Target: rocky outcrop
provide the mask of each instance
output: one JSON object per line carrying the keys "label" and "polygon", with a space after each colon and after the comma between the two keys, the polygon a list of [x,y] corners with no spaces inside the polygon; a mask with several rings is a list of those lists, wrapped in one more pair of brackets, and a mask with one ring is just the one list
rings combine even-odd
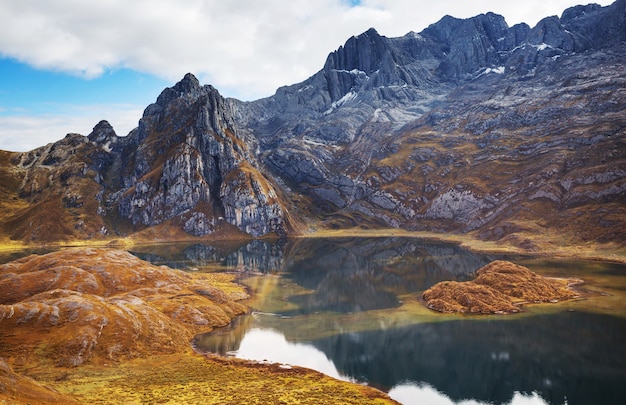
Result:
{"label": "rocky outcrop", "polygon": [[137,146],[130,154],[131,169],[124,173],[123,181],[127,189],[119,198],[120,214],[135,223],[152,226],[176,217],[181,218],[185,231],[197,236],[209,234],[224,220],[228,223],[253,236],[259,236],[274,232],[281,235],[287,233],[284,209],[271,182],[261,173],[259,164],[253,154],[255,143],[244,131],[237,131],[230,107],[212,86],[200,86],[196,78],[189,74],[174,87],[164,90],[156,102],[147,108],[137,130],[129,136],[129,142]]}
{"label": "rocky outcrop", "polygon": [[213,286],[210,275],[192,274],[163,267],[154,266],[122,251],[106,249],[76,249],[23,258],[0,266],[0,330],[0,343],[4,347],[3,356],[20,365],[51,361],[60,366],[75,366],[86,363],[133,358],[149,354],[182,352],[188,350],[190,341],[195,334],[228,324],[232,318],[245,312],[245,307],[234,300],[245,297],[245,293],[239,289],[230,294]]}
{"label": "rocky outcrop", "polygon": [[582,280],[548,278],[540,276],[525,267],[504,261],[495,261],[479,269],[476,273],[477,277],[473,280],[464,282],[448,281],[441,282],[425,291],[422,296],[427,307],[438,312],[455,313],[488,314],[500,314],[520,312],[520,306],[527,303],[536,303],[555,302],[580,296],[568,287],[572,284],[582,283]]}

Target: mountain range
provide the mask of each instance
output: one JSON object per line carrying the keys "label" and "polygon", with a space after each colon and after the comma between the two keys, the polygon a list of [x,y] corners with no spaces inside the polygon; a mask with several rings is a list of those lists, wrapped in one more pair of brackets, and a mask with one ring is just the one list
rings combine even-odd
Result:
{"label": "mountain range", "polygon": [[605,8],[595,4],[571,7],[558,16],[545,17],[534,28],[522,23],[509,27],[502,16],[488,12],[465,20],[447,16],[418,33],[412,32],[397,38],[387,38],[372,29],[350,39],[327,57],[322,69],[301,83],[279,88],[273,96],[248,102],[222,97],[214,87],[200,84],[191,73],[161,93],[128,135],[119,137],[109,123],[101,120],[89,135],[70,134],[58,141],[25,153],[0,151],[0,233],[6,239],[30,244],[88,239],[105,240],[135,235],[155,239],[287,236],[306,233],[314,229],[385,228],[462,234],[532,250],[545,240],[558,244],[608,243],[624,248],[626,238],[626,0],[618,0]]}

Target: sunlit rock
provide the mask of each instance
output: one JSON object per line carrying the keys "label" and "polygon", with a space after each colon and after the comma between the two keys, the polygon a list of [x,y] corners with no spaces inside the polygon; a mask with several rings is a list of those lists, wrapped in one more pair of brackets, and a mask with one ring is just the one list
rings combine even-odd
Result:
{"label": "sunlit rock", "polygon": [[554,302],[579,297],[578,293],[568,287],[572,284],[580,283],[582,280],[548,278],[538,275],[525,267],[504,261],[495,261],[476,271],[477,276],[474,280],[463,282],[447,281],[441,282],[425,291],[422,296],[427,307],[435,311],[451,313],[513,313],[521,311],[520,305],[527,303],[537,303]]}
{"label": "sunlit rock", "polygon": [[8,348],[2,355],[13,358],[18,364],[51,360],[57,365],[74,366],[93,361],[114,360],[143,356],[150,353],[170,353],[188,350],[190,341],[196,333],[227,325],[234,316],[244,313],[246,308],[233,300],[241,297],[240,292],[232,296],[212,285],[210,275],[193,274],[149,264],[124,251],[105,249],[77,249],[56,252],[40,256],[33,255],[0,266],[0,326],[3,332],[0,336],[0,344]]}

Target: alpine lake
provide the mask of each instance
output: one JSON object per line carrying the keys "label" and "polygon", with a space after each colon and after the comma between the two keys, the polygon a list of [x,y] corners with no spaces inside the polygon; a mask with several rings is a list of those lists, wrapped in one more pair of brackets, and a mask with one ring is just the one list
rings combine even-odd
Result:
{"label": "alpine lake", "polygon": [[[239,274],[238,281],[248,287],[251,298],[243,303],[250,307],[249,313],[239,317],[229,326],[195,338],[193,343],[196,350],[245,359],[314,369],[336,378],[372,386],[389,393],[390,397],[404,404],[623,404],[626,398],[626,265],[606,262],[475,253],[453,244],[401,237],[374,238],[319,238],[203,244],[165,244],[137,247],[130,251],[141,259],[191,272],[234,272]],[[563,302],[524,306],[523,313],[507,315],[455,315],[435,313],[420,302],[422,292],[442,280],[471,280],[476,270],[496,259],[510,260],[545,276],[581,278],[585,283],[576,287],[582,294],[581,298]]]}

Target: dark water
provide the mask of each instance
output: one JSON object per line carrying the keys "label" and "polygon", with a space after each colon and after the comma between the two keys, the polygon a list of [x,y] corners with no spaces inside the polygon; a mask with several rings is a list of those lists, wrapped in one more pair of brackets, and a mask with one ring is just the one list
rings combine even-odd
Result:
{"label": "dark water", "polygon": [[256,276],[251,286],[259,296],[251,303],[255,312],[237,320],[234,325],[219,332],[197,337],[195,344],[198,349],[252,359],[273,361],[310,367],[336,377],[368,384],[389,392],[391,396],[404,403],[488,403],[545,404],[626,404],[626,308],[616,308],[612,311],[599,311],[592,304],[623,294],[626,276],[626,266],[596,263],[542,262],[528,258],[507,258],[547,274],[580,277],[609,297],[595,294],[593,299],[573,303],[548,313],[537,312],[531,315],[470,318],[442,316],[418,310],[401,320],[397,318],[403,307],[403,297],[418,296],[420,292],[442,280],[464,280],[472,278],[475,270],[498,257],[473,253],[454,245],[399,238],[315,239],[270,243],[258,241],[224,250],[197,245],[187,247],[171,258],[143,257],[169,265],[221,263],[226,269],[275,275]]}
{"label": "dark water", "polygon": [[587,404],[623,404],[626,397],[626,351],[624,345],[626,322],[621,317],[565,311],[557,314],[528,317],[514,321],[487,321],[465,320],[435,323],[422,323],[408,326],[355,333],[341,333],[322,339],[290,341],[279,331],[256,326],[249,328],[241,339],[228,340],[233,337],[222,333],[198,338],[198,345],[207,350],[226,354],[233,349],[242,358],[297,364],[316,369],[337,378],[366,383],[390,392],[391,396],[405,403],[455,403],[470,399],[477,403]]}
{"label": "dark water", "polygon": [[[203,245],[163,245],[132,252],[145,260],[191,271],[237,271],[256,296],[250,302],[253,312],[236,319],[232,326],[196,338],[194,344],[198,350],[309,367],[339,378],[371,385],[388,392],[392,397],[405,404],[565,404],[626,404],[626,266],[606,263],[547,260],[524,257],[498,257],[473,253],[454,245],[399,238],[354,238],[350,239],[312,239],[213,246]],[[493,260],[502,258],[525,265],[540,273],[553,276],[570,276],[584,279],[588,294],[585,300],[529,308],[525,315],[464,317],[435,314],[423,308],[416,299],[426,289],[441,280],[470,280],[477,269]]]}
{"label": "dark water", "polygon": [[592,404],[624,403],[626,396],[626,351],[624,347],[626,323],[622,317],[573,312],[564,312],[559,314],[529,317],[513,322],[492,321],[482,322],[467,320],[436,323],[427,323],[388,330],[371,331],[353,335],[339,335],[310,342],[331,359],[341,374],[388,388],[409,382],[419,384],[424,382],[440,391],[453,400],[472,399],[493,403],[509,403],[516,392],[539,394],[547,403]]}

